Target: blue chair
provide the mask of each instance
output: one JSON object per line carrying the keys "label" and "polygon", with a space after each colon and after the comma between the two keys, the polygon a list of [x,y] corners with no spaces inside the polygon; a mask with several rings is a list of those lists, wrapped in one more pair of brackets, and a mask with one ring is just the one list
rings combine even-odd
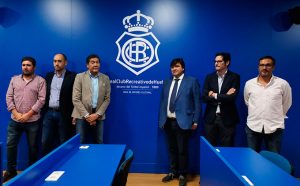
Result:
{"label": "blue chair", "polygon": [[266,150],[262,151],[258,154],[262,155],[262,156],[270,161],[275,164],[288,173],[292,175],[294,175],[293,167],[292,166],[288,160],[286,158],[279,154],[274,152],[268,151],[264,151]]}
{"label": "blue chair", "polygon": [[118,171],[115,178],[114,177],[113,186],[126,186],[128,174],[130,167],[132,161],[134,157],[133,155],[133,151],[130,149],[128,149],[125,154],[124,159],[120,165],[118,169]]}

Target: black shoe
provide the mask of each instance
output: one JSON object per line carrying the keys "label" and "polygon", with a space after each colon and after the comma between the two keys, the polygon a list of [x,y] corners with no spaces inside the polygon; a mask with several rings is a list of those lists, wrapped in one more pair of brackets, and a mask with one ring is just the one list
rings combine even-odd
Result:
{"label": "black shoe", "polygon": [[11,179],[17,175],[17,172],[15,171],[5,171],[4,175],[3,176],[3,182],[6,182]]}
{"label": "black shoe", "polygon": [[168,174],[164,177],[162,178],[162,182],[168,182],[176,178],[178,178],[178,175],[171,173]]}
{"label": "black shoe", "polygon": [[179,178],[179,186],[186,186],[187,182],[187,178],[184,176],[180,175]]}

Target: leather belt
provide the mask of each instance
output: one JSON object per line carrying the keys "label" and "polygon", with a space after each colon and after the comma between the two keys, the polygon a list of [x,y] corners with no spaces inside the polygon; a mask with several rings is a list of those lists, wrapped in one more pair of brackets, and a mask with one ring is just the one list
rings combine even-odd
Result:
{"label": "leather belt", "polygon": [[216,117],[221,117],[221,113],[216,113]]}
{"label": "leather belt", "polygon": [[175,117],[169,118],[168,116],[168,120],[176,121],[175,120],[177,119]]}
{"label": "leather belt", "polygon": [[60,108],[48,108],[48,110],[56,112],[60,112]]}

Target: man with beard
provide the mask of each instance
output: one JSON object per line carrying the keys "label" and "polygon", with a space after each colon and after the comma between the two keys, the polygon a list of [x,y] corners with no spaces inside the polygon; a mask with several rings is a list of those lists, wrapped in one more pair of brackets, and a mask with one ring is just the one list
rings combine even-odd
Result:
{"label": "man with beard", "polygon": [[266,56],[259,59],[259,63],[258,68],[259,73],[258,77],[252,79],[247,81],[244,90],[244,99],[246,104],[248,108],[248,113],[246,130],[248,146],[258,152],[260,151],[262,142],[263,140],[265,142],[266,150],[275,152],[279,153],[281,145],[282,137],[284,129],[284,119],[288,117],[286,115],[292,103],[292,97],[291,88],[287,81],[273,75],[273,71],[275,67],[275,59],[271,56]]}
{"label": "man with beard", "polygon": [[[45,78],[47,87],[46,94],[46,101],[44,109],[43,127],[42,134],[42,154],[45,155],[55,148],[58,145],[63,143],[71,137],[76,132],[73,128],[71,115],[73,110],[72,97],[72,93],[73,85],[76,75],[76,74],[66,69],[67,62],[67,58],[65,54],[59,53],[54,56],[53,60],[54,72],[48,72]],[[56,141],[54,137],[58,137],[58,142]]]}
{"label": "man with beard", "polygon": [[206,108],[204,116],[205,125],[206,139],[214,146],[234,146],[234,142],[235,130],[236,126],[239,122],[239,117],[236,105],[236,100],[239,92],[240,86],[240,76],[233,72],[228,69],[231,63],[231,57],[230,53],[224,52],[220,52],[215,55],[214,64],[215,68],[214,72],[207,75],[205,79],[203,90],[203,99],[206,104]]}
{"label": "man with beard", "polygon": [[46,90],[46,85],[45,80],[41,77],[35,74],[36,60],[31,57],[22,57],[22,74],[17,76],[12,77],[7,91],[6,98],[7,108],[11,113],[11,119],[8,125],[7,134],[7,169],[4,175],[3,182],[7,181],[17,175],[16,169],[17,163],[17,152],[18,144],[24,131],[26,134],[28,143],[29,161],[30,165],[34,163],[38,158],[38,154],[37,139],[39,127],[40,111],[43,106],[45,102]]}

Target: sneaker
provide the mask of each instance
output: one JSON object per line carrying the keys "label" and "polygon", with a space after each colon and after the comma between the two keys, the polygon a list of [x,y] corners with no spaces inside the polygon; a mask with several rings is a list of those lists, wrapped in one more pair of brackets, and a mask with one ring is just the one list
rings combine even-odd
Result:
{"label": "sneaker", "polygon": [[178,175],[171,173],[168,174],[164,177],[162,178],[162,182],[168,182],[176,178],[178,178]]}
{"label": "sneaker", "polygon": [[7,182],[8,181],[17,175],[17,173],[18,172],[14,171],[9,172],[11,171],[5,171],[4,175],[3,176],[3,182]]}
{"label": "sneaker", "polygon": [[180,175],[179,178],[179,186],[186,186],[187,182],[187,178],[184,176]]}

